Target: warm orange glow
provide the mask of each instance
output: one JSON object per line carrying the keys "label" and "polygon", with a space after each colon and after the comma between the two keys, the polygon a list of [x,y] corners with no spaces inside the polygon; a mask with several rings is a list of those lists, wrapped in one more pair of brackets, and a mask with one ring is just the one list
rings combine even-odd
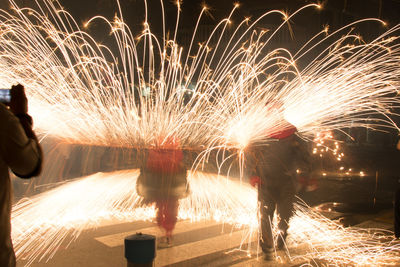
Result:
{"label": "warm orange glow", "polygon": [[[95,16],[83,24],[85,29],[95,21],[104,22],[105,32],[115,42],[109,46],[99,44],[67,11],[63,10],[57,0],[34,1],[41,7],[36,9],[22,9],[10,0],[14,13],[0,12],[0,88],[6,88],[17,81],[25,85],[29,99],[29,109],[35,120],[35,129],[43,138],[52,137],[65,143],[140,149],[154,147],[161,136],[173,136],[179,139],[183,149],[200,151],[192,166],[191,197],[181,200],[179,214],[181,219],[201,220],[208,219],[249,227],[252,234],[258,227],[256,193],[250,186],[232,181],[226,177],[194,172],[208,159],[212,151],[234,151],[228,156],[243,160],[248,145],[275,142],[266,136],[289,127],[282,117],[294,125],[305,139],[320,138],[313,153],[321,156],[328,151],[333,151],[336,159],[340,162],[344,155],[336,142],[331,150],[324,149],[325,141],[318,132],[329,133],[334,130],[353,127],[398,128],[389,116],[391,106],[399,106],[400,99],[396,96],[400,83],[400,47],[398,43],[399,24],[370,42],[363,43],[350,29],[366,21],[384,22],[373,18],[361,20],[330,33],[325,29],[313,36],[298,50],[292,51],[282,48],[274,49],[279,33],[294,16],[300,16],[304,9],[321,6],[311,3],[290,14],[273,9],[250,22],[247,17],[235,27],[227,27],[238,5],[232,9],[229,17],[220,21],[205,40],[197,40],[200,21],[208,9],[205,5],[199,16],[189,45],[184,49],[176,41],[178,24],[174,33],[162,32],[161,36],[155,36],[146,17],[142,28],[133,33],[118,13],[112,21],[102,16]],[[26,256],[31,260],[51,255],[71,231],[76,237],[84,229],[99,225],[101,220],[109,218],[150,219],[154,216],[154,208],[141,206],[140,199],[134,191],[138,170],[126,172],[101,173],[74,181],[19,203],[13,207],[13,237],[17,255]],[[310,259],[316,257],[345,265],[371,263],[375,266],[393,262],[398,258],[399,246],[395,243],[381,241],[377,236],[357,229],[345,229],[308,209],[302,210],[299,206],[291,228],[292,243],[299,242],[308,245],[307,251],[298,257]],[[262,19],[277,14],[284,17],[283,23],[258,31]],[[265,106],[271,100],[280,101],[282,106],[272,111]],[[378,114],[384,118],[375,120],[365,117]],[[222,158],[216,163],[219,167],[229,160]],[[176,4],[179,19],[180,0]]]}

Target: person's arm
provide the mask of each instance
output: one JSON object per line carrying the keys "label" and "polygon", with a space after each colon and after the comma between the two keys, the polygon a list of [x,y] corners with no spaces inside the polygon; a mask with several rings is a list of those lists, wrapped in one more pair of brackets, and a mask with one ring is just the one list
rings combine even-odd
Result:
{"label": "person's arm", "polygon": [[13,172],[18,176],[22,178],[29,178],[40,174],[42,163],[42,151],[35,134],[32,129],[32,118],[27,113],[27,101],[24,90],[22,85],[12,86],[11,95],[11,101],[9,110],[3,105],[1,108],[1,115],[3,122],[3,129],[0,135],[0,152],[6,163]]}
{"label": "person's arm", "polygon": [[312,169],[312,158],[310,149],[306,141],[296,134],[294,136],[293,145],[295,148],[295,154],[296,160],[298,167],[302,169],[303,171],[307,173],[311,173]]}
{"label": "person's arm", "polygon": [[300,191],[312,191],[316,189],[317,185],[317,181],[314,172],[314,160],[312,156],[311,151],[308,145],[309,144],[296,134],[294,140],[295,151],[296,163],[301,172],[298,176],[298,178],[300,185]]}
{"label": "person's arm", "polygon": [[245,155],[245,175],[249,178],[249,182],[252,186],[257,188],[260,187],[261,183],[261,179],[258,168],[259,168],[260,155],[259,154],[257,158],[257,151],[254,146],[247,149]]}

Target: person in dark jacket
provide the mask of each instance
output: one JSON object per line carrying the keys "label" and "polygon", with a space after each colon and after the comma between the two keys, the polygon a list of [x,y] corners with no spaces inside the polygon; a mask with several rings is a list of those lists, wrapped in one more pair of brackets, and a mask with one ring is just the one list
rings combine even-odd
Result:
{"label": "person in dark jacket", "polygon": [[287,122],[282,117],[279,123],[282,130],[267,133],[267,136],[270,141],[262,146],[255,146],[250,149],[252,155],[248,167],[250,170],[250,183],[258,185],[258,199],[260,203],[261,229],[261,234],[260,245],[264,253],[267,260],[272,260],[275,246],[274,237],[272,231],[272,224],[275,210],[280,218],[278,225],[279,231],[276,247],[281,250],[284,246],[289,226],[288,223],[293,213],[293,207],[298,186],[296,173],[299,168],[304,173],[311,173],[311,163],[309,150],[307,147],[307,143],[298,136],[296,127]]}
{"label": "person in dark jacket", "polygon": [[23,85],[17,85],[12,87],[11,91],[11,99],[9,103],[0,103],[0,199],[0,266],[5,267],[13,267],[16,263],[11,237],[11,214],[12,188],[9,173],[9,168],[17,176],[23,178],[29,178],[39,175],[42,165],[42,151],[37,138],[32,128],[32,119],[28,114],[28,105]]}
{"label": "person in dark jacket", "polygon": [[[394,195],[394,230],[395,236],[396,238],[400,238],[400,178],[398,181],[398,186],[396,191]],[[397,149],[400,150],[400,139],[399,139],[396,146]]]}
{"label": "person in dark jacket", "polygon": [[[400,238],[400,185],[399,185],[395,193],[394,200],[394,230],[395,236],[396,238]],[[400,179],[399,182],[400,184]]]}

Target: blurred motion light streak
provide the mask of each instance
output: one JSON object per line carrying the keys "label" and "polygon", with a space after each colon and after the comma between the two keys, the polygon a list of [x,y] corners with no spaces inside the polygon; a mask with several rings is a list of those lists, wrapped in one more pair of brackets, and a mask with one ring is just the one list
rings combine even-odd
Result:
{"label": "blurred motion light streak", "polygon": [[[399,24],[367,44],[350,29],[360,23],[371,23],[379,26],[383,22],[372,18],[355,22],[329,34],[326,29],[317,34],[294,54],[284,48],[270,49],[270,44],[289,19],[306,9],[320,6],[312,4],[303,7],[290,16],[278,10],[267,12],[252,23],[246,17],[234,32],[226,30],[229,18],[218,23],[208,40],[198,46],[191,42],[188,51],[165,35],[159,38],[152,33],[146,20],[139,34],[135,36],[120,16],[111,21],[99,15],[91,19],[83,26],[88,27],[94,20],[101,20],[114,39],[118,52],[96,42],[88,33],[82,30],[70,14],[56,1],[35,1],[40,9],[20,8],[11,0],[14,14],[0,11],[0,86],[9,86],[17,81],[26,85],[30,100],[30,110],[35,119],[36,129],[44,135],[50,135],[71,143],[127,147],[152,147],[160,136],[176,136],[186,149],[201,148],[205,151],[230,148],[242,150],[251,143],[268,140],[265,134],[287,126],[277,121],[278,115],[267,111],[265,104],[273,99],[283,102],[282,108],[274,113],[284,112],[286,119],[312,140],[314,132],[361,126],[368,127],[398,127],[389,119],[390,109],[399,104],[398,92],[400,72],[398,66],[400,55],[398,39]],[[278,15],[283,17],[282,23],[269,31],[257,31],[256,26],[265,18]],[[298,69],[296,61],[307,62],[306,57],[315,52],[320,53],[311,59],[304,69]],[[367,119],[368,115],[384,114],[383,118]],[[227,43],[221,42],[222,35],[231,40]],[[193,43],[197,30],[196,26],[193,35]],[[205,13],[203,9],[198,20]]]}
{"label": "blurred motion light streak", "polygon": [[[207,8],[201,11],[188,49],[179,46],[176,40],[180,9],[177,1],[178,17],[172,39],[168,39],[165,28],[161,37],[155,36],[150,29],[146,9],[143,29],[133,31],[124,23],[121,10],[112,22],[99,15],[85,23],[84,28],[89,27],[94,20],[102,21],[118,49],[114,51],[109,47],[99,43],[79,25],[69,13],[63,9],[58,1],[36,0],[37,9],[19,7],[11,0],[12,12],[0,11],[0,87],[8,87],[18,81],[26,86],[31,113],[35,119],[35,128],[44,138],[51,136],[65,143],[130,148],[148,148],[154,146],[160,138],[177,137],[184,149],[193,149],[202,151],[196,163],[208,160],[211,150],[234,150],[243,161],[244,150],[251,144],[270,141],[266,136],[285,127],[279,119],[281,113],[310,141],[316,132],[324,132],[349,127],[398,128],[391,119],[392,108],[399,106],[400,63],[399,24],[369,42],[364,42],[352,29],[361,23],[371,23],[380,26],[383,22],[374,18],[357,21],[331,33],[325,27],[294,53],[284,48],[270,49],[279,32],[293,16],[300,16],[305,9],[322,7],[316,4],[310,4],[289,15],[277,9],[267,12],[253,22],[246,18],[232,31],[228,25],[238,5],[234,6],[228,18],[220,21],[207,39],[196,45],[197,28]],[[150,220],[154,215],[154,208],[142,206],[141,200],[134,191],[138,170],[130,172],[101,173],[71,182],[16,204],[13,209],[13,238],[17,254],[31,263],[38,258],[43,259],[54,254],[69,232],[76,238],[82,230],[97,226],[102,219],[114,218],[125,220]],[[296,242],[310,244],[310,248],[300,256],[310,259],[320,257],[336,264],[354,264],[365,263],[388,264],[395,261],[399,251],[398,245],[382,241],[372,234],[345,229],[311,212],[299,209],[290,231]],[[233,182],[218,175],[194,174],[190,179],[192,193],[190,197],[181,201],[179,215],[181,219],[211,219],[239,226],[248,226],[253,233],[258,226],[256,192],[247,185]],[[256,30],[264,18],[282,16],[282,23],[269,30]],[[279,110],[271,112],[265,104],[273,100],[283,104]],[[223,36],[228,37],[228,43],[222,42]],[[296,226],[304,223],[315,227]],[[300,61],[305,68],[298,68]]]}
{"label": "blurred motion light streak", "polygon": [[[29,265],[36,260],[45,260],[51,258],[63,242],[70,242],[77,238],[82,231],[101,226],[104,221],[113,220],[124,222],[143,220],[151,221],[155,215],[154,206],[145,206],[135,191],[136,180],[139,173],[138,169],[108,173],[99,173],[72,181],[29,199],[25,199],[16,204],[12,215],[14,247],[18,258],[27,260]],[[400,243],[392,239],[391,232],[380,230],[370,230],[355,228],[345,228],[337,222],[329,220],[312,209],[304,205],[296,204],[295,209],[295,216],[291,219],[287,244],[287,253],[292,261],[321,259],[335,265],[387,265],[399,263]],[[189,197],[180,201],[179,219],[194,221],[212,220],[231,225],[236,228],[248,228],[248,233],[244,238],[244,242],[258,241],[257,191],[250,185],[228,179],[223,176],[199,172],[189,173],[189,180],[193,189]],[[274,233],[278,232],[276,222]]]}

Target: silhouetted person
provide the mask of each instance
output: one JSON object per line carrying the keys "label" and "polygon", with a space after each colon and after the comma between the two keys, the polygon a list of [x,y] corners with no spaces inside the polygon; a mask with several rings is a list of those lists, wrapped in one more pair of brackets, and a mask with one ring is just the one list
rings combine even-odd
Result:
{"label": "silhouetted person", "polygon": [[[396,193],[395,191],[394,208],[394,228],[395,236],[396,238],[400,238],[400,186],[398,186]],[[400,184],[400,181],[399,182]]]}
{"label": "silhouetted person", "polygon": [[[395,236],[396,238],[400,238],[400,180],[399,178],[397,189],[394,196],[394,228]],[[399,151],[400,149],[400,139],[397,143],[396,147]]]}
{"label": "silhouetted person", "polygon": [[15,266],[15,255],[12,244],[11,235],[11,223],[10,221],[12,201],[11,183],[8,170],[10,168],[14,174],[22,178],[29,178],[37,175],[41,172],[42,156],[41,148],[35,134],[32,129],[32,118],[27,114],[28,108],[27,99],[22,85],[12,86],[10,103],[4,104],[0,102],[0,198],[1,204],[0,217],[0,266],[5,267]]}
{"label": "silhouetted person", "polygon": [[260,245],[265,255],[265,260],[272,260],[275,246],[272,230],[272,225],[275,209],[280,218],[278,226],[280,231],[277,243],[278,249],[282,249],[284,246],[288,228],[288,223],[293,214],[293,207],[298,186],[296,171],[299,168],[310,173],[310,155],[305,142],[297,136],[297,129],[283,118],[281,104],[273,103],[269,111],[280,116],[279,120],[280,130],[266,133],[267,137],[273,140],[267,144],[252,147],[250,149],[252,156],[250,156],[247,168],[250,168],[250,183],[258,186],[258,199],[260,203],[261,229],[261,234]]}

